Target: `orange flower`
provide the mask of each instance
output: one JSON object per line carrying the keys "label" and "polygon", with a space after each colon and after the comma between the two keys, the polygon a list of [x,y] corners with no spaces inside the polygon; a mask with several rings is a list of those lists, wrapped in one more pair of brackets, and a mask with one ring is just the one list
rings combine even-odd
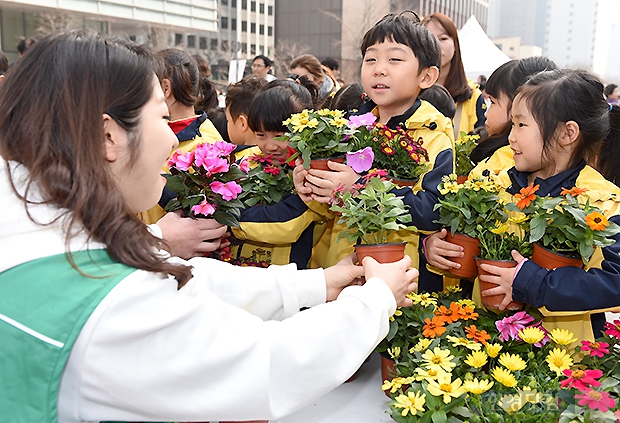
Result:
{"label": "orange flower", "polygon": [[459,317],[464,320],[476,320],[479,316],[479,314],[475,312],[474,308],[469,307],[467,306],[463,306],[460,311],[459,313]]}
{"label": "orange flower", "polygon": [[486,345],[488,340],[490,340],[490,335],[484,330],[478,330],[476,326],[475,325],[471,325],[471,326],[465,329],[466,334],[467,338],[472,338],[474,341],[479,342],[485,345]]}
{"label": "orange flower", "polygon": [[518,200],[517,207],[522,210],[530,205],[531,201],[535,200],[536,196],[535,193],[539,189],[539,185],[534,186],[532,182],[528,187],[522,188],[518,194],[515,194],[515,198]]}
{"label": "orange flower", "polygon": [[446,323],[453,323],[459,320],[460,316],[461,307],[458,303],[452,302],[449,309],[442,305],[434,312],[435,316]]}
{"label": "orange flower", "polygon": [[437,317],[433,317],[433,319],[425,318],[425,324],[423,328],[423,336],[427,338],[435,338],[436,336],[440,336],[447,330],[444,326],[444,320]]}
{"label": "orange flower", "polygon": [[561,192],[561,196],[568,195],[575,197],[579,195],[583,194],[588,191],[586,188],[582,188],[574,187],[570,189],[567,189],[563,187]]}
{"label": "orange flower", "polygon": [[603,231],[610,224],[604,215],[597,211],[593,211],[585,217],[585,221],[591,230],[596,231]]}

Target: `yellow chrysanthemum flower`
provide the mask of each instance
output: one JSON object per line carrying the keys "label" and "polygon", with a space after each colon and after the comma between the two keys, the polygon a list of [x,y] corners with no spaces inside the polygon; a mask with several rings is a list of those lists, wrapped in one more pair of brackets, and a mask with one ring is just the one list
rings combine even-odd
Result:
{"label": "yellow chrysanthemum flower", "polygon": [[502,345],[498,343],[493,343],[495,344],[487,344],[486,347],[486,351],[489,356],[489,357],[493,358],[497,357],[499,353],[503,347]]}
{"label": "yellow chrysanthemum flower", "polygon": [[541,403],[545,395],[545,394],[541,393],[536,390],[529,387],[530,386],[525,386],[522,390],[518,390],[518,395],[520,395],[524,402],[529,402],[535,404]]}
{"label": "yellow chrysanthemum flower", "polygon": [[539,328],[535,327],[529,327],[519,331],[519,335],[522,340],[527,343],[531,344],[535,344],[541,341],[545,337],[545,332]]}
{"label": "yellow chrysanthemum flower", "polygon": [[443,400],[445,404],[449,404],[453,398],[457,398],[467,392],[462,385],[460,377],[453,381],[451,381],[451,375],[442,375],[436,380],[429,381],[427,388],[429,393],[434,396],[437,397],[443,396]]}
{"label": "yellow chrysanthemum flower", "polygon": [[462,289],[460,286],[456,285],[449,285],[446,287],[446,291],[449,293],[458,293],[462,291]]}
{"label": "yellow chrysanthemum flower", "polygon": [[528,216],[523,213],[519,213],[514,216],[510,218],[509,217],[509,221],[513,223],[518,224],[522,223],[528,220]]}
{"label": "yellow chrysanthemum flower", "polygon": [[321,109],[316,112],[319,116],[334,116],[332,110],[325,108],[323,109]]}
{"label": "yellow chrysanthemum flower", "polygon": [[572,332],[565,329],[558,328],[554,328],[549,335],[551,341],[559,345],[565,346],[577,341],[577,339]]}
{"label": "yellow chrysanthemum flower", "polygon": [[494,379],[503,385],[507,387],[514,387],[517,385],[517,381],[515,377],[509,370],[499,367],[495,367],[491,373]]}
{"label": "yellow chrysanthemum flower", "polygon": [[463,386],[466,391],[473,394],[479,395],[489,390],[494,384],[494,382],[487,380],[480,380],[480,382],[477,378],[472,380],[467,380],[463,382]]}
{"label": "yellow chrysanthemum flower", "polygon": [[394,359],[398,358],[400,356],[401,352],[401,348],[399,347],[395,347],[391,348],[388,348],[387,351],[391,358]]}
{"label": "yellow chrysanthemum flower", "polygon": [[508,395],[502,396],[500,400],[498,401],[498,405],[505,411],[510,414],[512,414],[520,410],[526,402],[522,399],[520,395],[516,394],[514,395]]}
{"label": "yellow chrysanthemum flower", "polygon": [[403,408],[401,415],[406,417],[409,412],[413,415],[417,414],[418,411],[423,412],[425,403],[425,394],[420,391],[414,392],[408,392],[407,395],[399,395],[395,400],[394,406],[397,408]]}
{"label": "yellow chrysanthemum flower", "polygon": [[444,350],[439,347],[435,347],[432,351],[430,350],[426,350],[422,356],[424,362],[427,369],[439,369],[443,370],[447,372],[451,372],[456,365],[452,360],[454,357],[449,350]]}
{"label": "yellow chrysanthemum flower", "polygon": [[316,118],[312,118],[312,119],[308,121],[307,126],[307,127],[311,128],[315,128],[317,127],[319,122],[318,121]]}
{"label": "yellow chrysanthemum flower", "polygon": [[414,379],[417,381],[427,380],[425,381],[436,380],[441,375],[447,374],[451,375],[451,373],[447,372],[440,368],[426,369],[419,367],[415,369],[416,374]]}
{"label": "yellow chrysanthemum flower", "polygon": [[552,371],[555,371],[558,376],[562,375],[563,370],[569,369],[573,364],[573,360],[567,352],[566,350],[559,348],[554,348],[549,354],[546,359],[549,367]]}
{"label": "yellow chrysanthemum flower", "polygon": [[448,335],[446,340],[450,341],[455,348],[461,346],[462,346],[474,351],[478,351],[481,350],[482,346],[481,344],[466,338],[461,338],[453,336]]}
{"label": "yellow chrysanthemum flower", "polygon": [[414,351],[421,352],[425,350],[431,345],[432,341],[433,340],[426,338],[424,338],[419,340],[417,344],[413,347],[412,348]]}
{"label": "yellow chrysanthemum flower", "polygon": [[499,363],[501,364],[509,370],[514,372],[522,370],[526,368],[527,366],[526,362],[517,354],[503,353],[499,359]]}
{"label": "yellow chrysanthemum flower", "polygon": [[497,221],[496,221],[494,227],[490,229],[491,232],[495,234],[501,234],[505,233],[508,229],[509,228],[508,224]]}
{"label": "yellow chrysanthemum flower", "polygon": [[482,351],[474,351],[470,354],[469,354],[464,362],[469,365],[476,368],[480,368],[484,366],[487,362],[488,361],[488,357],[486,353]]}
{"label": "yellow chrysanthemum flower", "polygon": [[339,117],[338,117],[331,119],[329,122],[330,124],[339,128],[340,128],[347,125],[348,121],[346,119]]}
{"label": "yellow chrysanthemum flower", "polygon": [[407,385],[412,383],[415,379],[414,377],[410,377],[404,378],[400,377],[396,377],[391,380],[386,380],[383,384],[381,389],[385,391],[390,390],[391,393],[394,393],[400,389],[403,385]]}
{"label": "yellow chrysanthemum flower", "polygon": [[403,314],[401,309],[396,309],[392,317],[391,315],[389,320],[394,321],[394,316],[400,316]]}
{"label": "yellow chrysanthemum flower", "polygon": [[456,302],[462,306],[466,306],[471,308],[475,310],[476,306],[475,302],[473,300],[467,299],[462,299]]}
{"label": "yellow chrysanthemum flower", "polygon": [[428,293],[425,293],[421,294],[411,294],[407,296],[413,301],[413,304],[418,304],[424,307],[435,306],[436,306],[437,302],[437,299],[433,298]]}
{"label": "yellow chrysanthemum flower", "polygon": [[443,184],[443,188],[439,190],[442,195],[445,195],[449,193],[457,193],[462,186],[462,185],[459,184],[455,182],[444,182]]}

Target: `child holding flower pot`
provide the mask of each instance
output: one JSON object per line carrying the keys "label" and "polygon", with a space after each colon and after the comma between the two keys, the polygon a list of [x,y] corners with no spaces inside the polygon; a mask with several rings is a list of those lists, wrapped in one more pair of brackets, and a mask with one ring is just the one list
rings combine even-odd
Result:
{"label": "child holding flower pot", "polygon": [[[441,59],[441,50],[435,37],[423,26],[412,12],[387,15],[365,34],[361,47],[364,58],[361,74],[362,84],[371,100],[358,110],[361,115],[371,112],[377,117],[377,121],[394,130],[398,127],[408,130],[413,140],[422,139],[422,144],[429,154],[429,170],[421,175],[415,186],[403,188],[394,191],[409,207],[413,225],[420,231],[435,231],[439,226],[433,222],[437,217],[433,209],[440,196],[438,188],[442,176],[452,173],[454,165],[453,134],[451,121],[440,113],[430,103],[417,99],[420,91],[433,85],[438,78]],[[348,166],[332,162],[328,165],[332,171],[305,170],[298,165],[294,171],[296,187],[301,197],[307,201],[313,200],[329,204],[332,191],[342,185],[347,192],[361,176]],[[345,229],[343,224],[334,224],[326,260],[322,265],[336,262],[353,251],[353,244],[343,240],[337,241],[339,232]],[[417,266],[419,262],[418,244],[420,232],[398,231],[390,236],[389,242],[407,242],[406,252]]]}
{"label": "child holding flower pot", "polygon": [[[603,213],[591,221],[591,228],[608,226],[611,222],[620,223],[620,189],[586,164],[586,160],[592,157],[601,141],[609,136],[620,143],[619,121],[620,109],[608,106],[602,94],[602,83],[594,76],[584,71],[556,70],[537,74],[519,89],[512,106],[512,130],[508,138],[516,166],[500,171],[496,179],[504,186],[506,201],[512,199],[523,209],[539,195],[557,197],[568,191],[578,192],[588,199],[590,204],[599,208]],[[548,270],[525,258],[515,250],[511,255],[518,264],[516,269],[504,269],[489,265],[481,265],[482,269],[492,274],[480,279],[499,285],[482,293],[482,295],[504,295],[501,309],[513,300],[542,308],[545,328],[562,327],[571,330],[578,339],[592,340],[600,334],[605,316],[596,309],[620,305],[620,235],[614,235],[612,244],[595,250],[585,269],[566,267]],[[429,262],[434,263],[441,259],[442,252],[430,243],[426,243]]]}

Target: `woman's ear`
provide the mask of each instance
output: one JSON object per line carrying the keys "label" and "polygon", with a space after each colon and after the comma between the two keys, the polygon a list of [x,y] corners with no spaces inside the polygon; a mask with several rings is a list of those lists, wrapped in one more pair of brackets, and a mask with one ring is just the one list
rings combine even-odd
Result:
{"label": "woman's ear", "polygon": [[166,99],[170,98],[172,96],[171,83],[169,79],[165,78],[161,80],[161,87],[163,92]]}
{"label": "woman's ear", "polygon": [[420,89],[425,89],[429,88],[437,82],[439,75],[439,68],[435,66],[431,66],[421,71],[425,74],[419,85]]}
{"label": "woman's ear", "polygon": [[112,163],[118,160],[120,154],[120,149],[126,145],[127,137],[123,128],[108,114],[103,114],[103,124],[104,146],[104,156],[107,161]]}

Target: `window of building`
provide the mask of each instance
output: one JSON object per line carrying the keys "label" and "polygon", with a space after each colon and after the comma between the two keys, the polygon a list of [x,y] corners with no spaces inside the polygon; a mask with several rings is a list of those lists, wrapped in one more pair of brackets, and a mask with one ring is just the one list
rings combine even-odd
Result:
{"label": "window of building", "polygon": [[195,48],[195,44],[196,39],[195,35],[188,35],[187,40],[187,47],[191,48]]}
{"label": "window of building", "polygon": [[259,6],[259,12],[260,14],[264,14],[265,12],[265,5],[264,3],[260,3]]}
{"label": "window of building", "polygon": [[178,46],[182,44],[183,40],[183,35],[178,33],[175,33],[175,46]]}
{"label": "window of building", "polygon": [[247,44],[248,43],[245,42],[241,43],[241,53],[247,53]]}
{"label": "window of building", "polygon": [[268,28],[268,32],[267,35],[269,36],[273,36],[273,27],[269,26]]}
{"label": "window of building", "polygon": [[259,46],[259,51],[261,55],[264,55],[265,53],[265,49],[263,45]]}
{"label": "window of building", "polygon": [[255,44],[251,44],[250,47],[250,54],[252,55],[256,55],[256,46]]}
{"label": "window of building", "polygon": [[241,0],[241,6],[242,10],[247,10],[247,0]]}
{"label": "window of building", "polygon": [[273,6],[269,5],[271,6],[268,6],[268,15],[271,16],[273,15]]}
{"label": "window of building", "polygon": [[265,30],[265,26],[262,24],[260,25],[259,26],[259,33],[260,35],[264,35]]}
{"label": "window of building", "polygon": [[236,31],[237,29],[237,20],[236,18],[232,18],[231,21],[231,30]]}
{"label": "window of building", "polygon": [[231,0],[231,6],[232,8],[236,8],[237,6],[237,1],[235,0]]}
{"label": "window of building", "polygon": [[213,50],[217,50],[218,48],[218,40],[214,38],[210,40],[210,49]]}
{"label": "window of building", "polygon": [[207,38],[205,37],[199,37],[199,48],[203,50],[206,50],[207,48]]}
{"label": "window of building", "polygon": [[221,5],[228,5],[228,0],[221,0]]}
{"label": "window of building", "polygon": [[246,22],[245,20],[241,22],[241,31],[243,32],[247,32],[247,20]]}
{"label": "window of building", "polygon": [[228,17],[221,17],[221,29],[228,29]]}
{"label": "window of building", "polygon": [[224,51],[228,51],[229,47],[229,45],[228,40],[222,40],[221,43],[221,50]]}
{"label": "window of building", "polygon": [[250,25],[250,32],[254,34],[256,33],[256,23],[253,23],[253,21]]}
{"label": "window of building", "polygon": [[250,10],[251,12],[255,12],[256,10],[256,1],[251,1],[251,5]]}

